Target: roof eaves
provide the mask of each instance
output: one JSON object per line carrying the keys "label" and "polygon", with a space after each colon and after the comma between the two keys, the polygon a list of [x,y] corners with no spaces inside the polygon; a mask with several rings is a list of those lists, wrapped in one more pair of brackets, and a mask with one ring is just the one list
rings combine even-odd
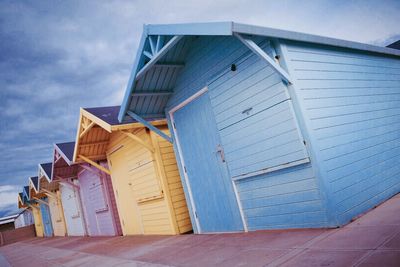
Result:
{"label": "roof eaves", "polygon": [[[73,165],[73,161],[72,163],[60,148],[59,148],[57,144],[54,144],[54,147],[57,151],[59,153],[69,166]],[[54,164],[53,165],[54,167]]]}
{"label": "roof eaves", "polygon": [[149,35],[204,35],[227,36],[232,35],[233,22],[230,21],[226,22],[217,22],[195,23],[173,24],[151,24],[145,25],[146,33]]}
{"label": "roof eaves", "polygon": [[400,56],[400,51],[390,48],[371,45],[357,42],[344,40],[328,37],[285,30],[276,29],[267,27],[250,25],[238,23],[233,23],[233,32],[241,34],[259,35],[267,37],[290,40],[294,41],[307,42],[340,47],[372,52],[390,55]]}

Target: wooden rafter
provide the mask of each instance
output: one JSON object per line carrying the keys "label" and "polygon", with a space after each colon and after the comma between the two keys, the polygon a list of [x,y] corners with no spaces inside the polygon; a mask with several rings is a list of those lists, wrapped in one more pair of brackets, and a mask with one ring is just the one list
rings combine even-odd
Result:
{"label": "wooden rafter", "polygon": [[135,120],[142,124],[150,130],[154,132],[164,139],[171,143],[172,143],[172,138],[147,121],[138,115],[134,113],[131,111],[127,111],[127,114]]}
{"label": "wooden rafter", "polygon": [[30,204],[26,204],[27,206],[37,210],[39,210],[39,207],[37,207],[34,205]]}
{"label": "wooden rafter", "polygon": [[82,131],[80,133],[79,138],[82,138],[95,124],[96,123],[92,121],[85,117],[83,117],[82,120],[81,127]]}
{"label": "wooden rafter", "polygon": [[137,142],[143,146],[147,149],[152,153],[154,153],[154,147],[150,144],[149,144],[142,139],[136,135],[130,132],[125,131],[121,131],[122,133],[133,140]]}
{"label": "wooden rafter", "polygon": [[263,50],[252,40],[248,38],[244,37],[239,34],[236,33],[235,36],[246,46],[257,55],[260,57],[269,64],[272,69],[273,69],[281,76],[282,80],[286,81],[287,83],[291,84],[292,82],[290,75],[276,62]]}
{"label": "wooden rafter", "polygon": [[71,186],[69,187],[75,188],[79,190],[80,188],[81,187],[69,181],[64,180],[59,182],[62,183],[60,184]]}
{"label": "wooden rafter", "polygon": [[107,140],[105,141],[92,142],[88,143],[82,143],[78,146],[83,147],[95,145],[104,145],[108,144],[109,141]]}
{"label": "wooden rafter", "polygon": [[78,158],[79,158],[93,166],[104,172],[109,175],[111,175],[111,174],[110,170],[104,167],[88,158],[82,155],[79,155]]}
{"label": "wooden rafter", "polygon": [[49,205],[49,203],[47,203],[47,202],[40,199],[36,197],[34,197],[32,198],[36,200],[36,201],[45,205]]}
{"label": "wooden rafter", "polygon": [[145,64],[140,71],[137,72],[136,76],[136,80],[137,80],[141,77],[163,56],[177,43],[184,37],[182,35],[178,36],[178,35],[173,37],[161,48],[156,53],[152,54],[148,51],[144,51],[143,54],[151,59],[150,60],[150,61]]}
{"label": "wooden rafter", "polygon": [[42,189],[43,192],[45,192],[45,194],[51,197],[58,199],[58,198],[57,194],[46,189]]}

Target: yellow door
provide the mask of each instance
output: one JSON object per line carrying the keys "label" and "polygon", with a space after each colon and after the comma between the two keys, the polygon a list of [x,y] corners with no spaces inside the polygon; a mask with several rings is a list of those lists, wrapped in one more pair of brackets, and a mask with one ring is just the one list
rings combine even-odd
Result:
{"label": "yellow door", "polygon": [[57,236],[65,236],[66,234],[66,230],[63,213],[62,212],[61,201],[54,196],[50,196],[52,197],[49,197],[49,205],[53,227],[54,235]]}
{"label": "yellow door", "polygon": [[42,237],[44,236],[43,227],[40,211],[38,208],[34,208],[32,209],[33,213],[35,227],[36,233],[37,238],[38,237]]}
{"label": "yellow door", "polygon": [[128,166],[126,163],[126,147],[122,146],[117,150],[108,155],[108,163],[111,170],[111,177],[119,215],[122,227],[123,235],[127,235],[142,234],[143,230],[141,219],[136,200],[135,196],[133,195],[129,185],[129,181]]}

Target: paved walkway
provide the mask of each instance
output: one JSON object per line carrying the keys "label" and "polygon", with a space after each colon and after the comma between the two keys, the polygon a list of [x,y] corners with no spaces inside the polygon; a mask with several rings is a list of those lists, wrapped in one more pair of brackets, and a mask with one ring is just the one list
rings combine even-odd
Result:
{"label": "paved walkway", "polygon": [[399,194],[352,223],[340,229],[319,229],[276,231],[258,231],[250,233],[203,235],[162,236],[101,237],[97,238],[81,237],[55,238],[34,238],[0,248],[0,266],[117,266],[254,266],[395,266],[400,266],[400,196]]}

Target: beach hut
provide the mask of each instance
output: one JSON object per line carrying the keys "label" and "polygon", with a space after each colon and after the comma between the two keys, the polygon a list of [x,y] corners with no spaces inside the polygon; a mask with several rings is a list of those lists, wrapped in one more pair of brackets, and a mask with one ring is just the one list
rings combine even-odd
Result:
{"label": "beach hut", "polygon": [[40,192],[39,187],[40,186],[39,181],[39,177],[37,176],[33,176],[35,177],[29,177],[29,199],[34,201],[37,203],[40,210],[41,220],[41,224],[42,222],[44,232],[43,232],[45,237],[51,237],[54,235],[50,212],[49,203],[47,195],[42,191],[43,192]]}
{"label": "beach hut", "polygon": [[79,190],[79,182],[77,178],[78,170],[78,165],[72,163],[73,152],[74,146],[74,142],[54,144],[53,160],[52,165],[51,180],[59,182],[59,190],[67,232],[69,236],[82,236],[86,235],[86,227]]}
{"label": "beach hut", "polygon": [[15,228],[15,229],[27,226],[34,224],[34,220],[32,212],[26,207],[19,211],[19,212],[16,217],[14,222]]}
{"label": "beach hut", "polygon": [[[185,198],[171,144],[149,130],[141,123],[132,119],[119,124],[117,117],[120,106],[112,106],[110,107],[88,108],[81,109],[74,156],[74,160],[82,163],[86,162],[95,167],[107,178],[111,174],[116,201],[124,235],[141,234],[178,234],[187,232],[192,230]],[[154,127],[164,134],[169,134],[165,117],[148,117],[147,121]],[[108,160],[108,168],[105,161]]]}
{"label": "beach hut", "polygon": [[[145,25],[135,62],[119,114],[120,123],[132,119],[143,123],[166,140],[173,143],[194,227],[196,233],[245,231],[249,230],[283,228],[333,227],[342,225],[400,191],[400,167],[398,163],[400,135],[400,50],[323,37],[231,22],[204,23],[163,25]],[[164,136],[144,118],[166,115],[173,136]]]}
{"label": "beach hut", "polygon": [[24,208],[26,207],[32,211],[33,218],[34,220],[34,225],[37,238],[38,237],[43,237],[44,235],[42,220],[42,219],[39,206],[37,202],[33,200],[30,200],[29,195],[29,187],[31,186],[24,186],[22,193],[19,194],[19,198],[22,200],[18,203],[20,208]]}
{"label": "beach hut", "polygon": [[66,236],[66,226],[64,216],[63,207],[61,199],[61,195],[59,189],[59,183],[51,179],[52,163],[43,163],[39,164],[38,173],[39,182],[39,186],[38,190],[46,195],[48,199],[48,204],[50,212],[54,235],[55,236]]}
{"label": "beach hut", "polygon": [[[90,236],[108,236],[121,235],[121,227],[118,216],[118,212],[116,207],[114,194],[112,190],[111,179],[109,175],[86,163],[74,162],[77,169],[73,171],[79,181],[79,191],[82,203],[87,233]],[[68,142],[70,143],[59,144],[56,146],[61,147],[60,151],[64,151],[68,156],[68,162],[72,165],[73,161],[72,160],[74,152],[75,142]],[[101,162],[97,165],[105,169],[107,164],[106,162]]]}

